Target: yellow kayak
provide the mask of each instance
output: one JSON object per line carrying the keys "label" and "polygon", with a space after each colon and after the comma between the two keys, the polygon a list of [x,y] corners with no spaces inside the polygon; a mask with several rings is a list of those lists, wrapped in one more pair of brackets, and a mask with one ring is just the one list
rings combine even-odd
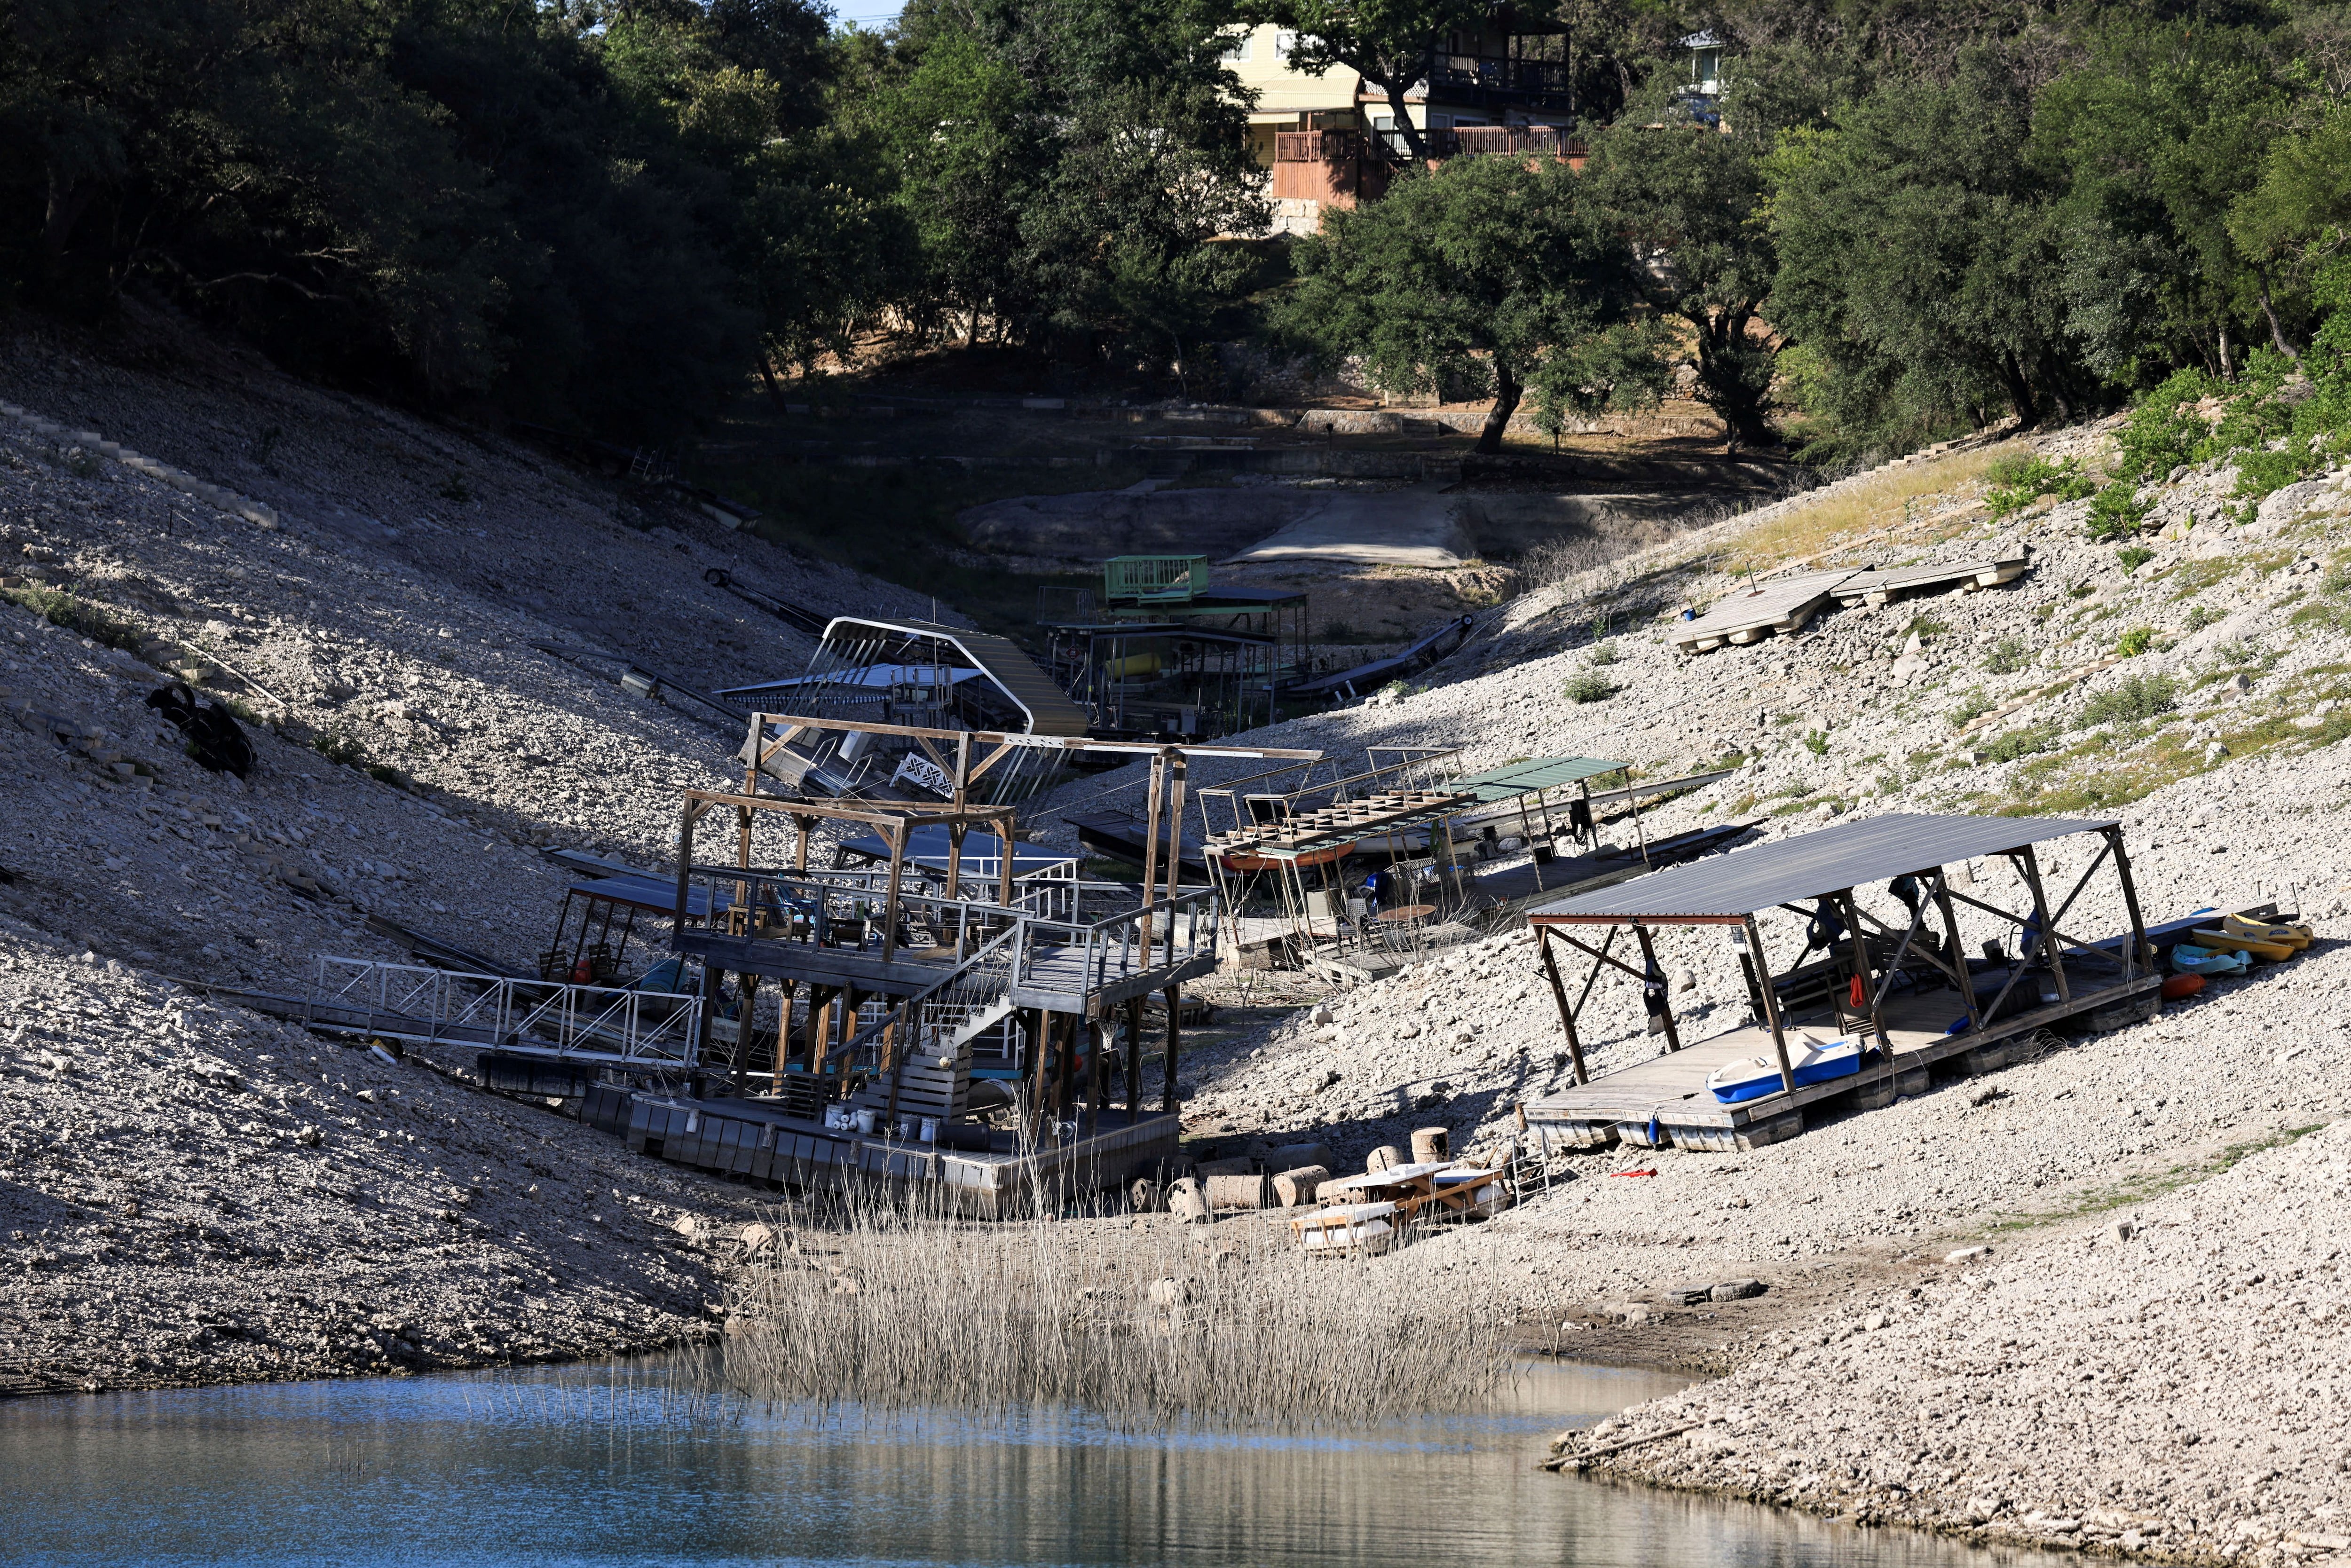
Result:
{"label": "yellow kayak", "polygon": [[2307,948],[2315,937],[2311,926],[2286,923],[2265,923],[2252,920],[2232,914],[2225,915],[2220,927],[2231,936],[2260,941],[2284,945],[2297,951]]}
{"label": "yellow kayak", "polygon": [[2189,941],[2204,947],[2241,951],[2257,957],[2272,960],[2285,960],[2297,950],[2288,944],[2265,941],[2241,936],[2223,930],[2196,930],[2189,935]]}

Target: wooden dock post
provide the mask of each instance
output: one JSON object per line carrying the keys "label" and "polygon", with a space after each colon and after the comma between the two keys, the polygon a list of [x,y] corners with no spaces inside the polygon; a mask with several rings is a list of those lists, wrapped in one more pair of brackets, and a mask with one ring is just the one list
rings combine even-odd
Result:
{"label": "wooden dock post", "polygon": [[1537,928],[1539,951],[1552,989],[1566,1037],[1575,1082],[1580,1086],[1588,1085],[1589,1080],[1572,1008],[1565,994],[1563,984],[1551,946],[1551,934],[1549,926],[1541,926]]}
{"label": "wooden dock post", "polygon": [[1669,983],[1656,961],[1652,936],[1647,927],[1635,921],[1634,925],[1635,933],[1643,955],[1645,976],[1656,976],[1663,992],[1661,1014],[1669,1051],[1677,1051],[1681,1049],[1677,1028],[1673,1015]]}
{"label": "wooden dock post", "polygon": [[[2047,903],[2033,846],[2027,844],[2019,852],[2019,865],[2032,897],[2038,933],[2038,946],[2046,954],[2061,1001],[2071,1001],[2071,988],[2064,965],[2052,914]],[[2022,962],[2029,964],[2032,955],[2023,954]]]}
{"label": "wooden dock post", "polygon": [[1126,1031],[1125,1095],[1124,1103],[1131,1118],[1140,1116],[1142,1108],[1140,1077],[1143,1030],[1144,998],[1137,996],[1128,999],[1124,1005]]}
{"label": "wooden dock post", "polygon": [[1948,867],[1938,866],[1934,877],[1934,895],[1945,924],[1949,959],[1961,993],[1971,1030],[1980,1034],[1984,1022],[1978,1002],[1966,953],[1948,883]]}
{"label": "wooden dock post", "polygon": [[1171,985],[1163,993],[1166,1013],[1166,1030],[1164,1063],[1164,1113],[1170,1115],[1178,1113],[1177,1077],[1180,1038],[1180,987]]}
{"label": "wooden dock post", "polygon": [[1750,913],[1744,920],[1744,929],[1761,981],[1760,989],[1782,1080],[1783,1091],[1792,1096],[1796,1090],[1792,1065],[1789,1059],[1782,1019],[1779,1010],[1775,976],[1761,946],[1759,925]]}

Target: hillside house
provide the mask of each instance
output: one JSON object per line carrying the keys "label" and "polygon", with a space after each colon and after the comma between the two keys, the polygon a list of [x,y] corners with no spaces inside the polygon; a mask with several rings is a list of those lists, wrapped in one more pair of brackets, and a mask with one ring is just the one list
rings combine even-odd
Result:
{"label": "hillside house", "polygon": [[[1410,148],[1384,91],[1342,66],[1315,77],[1292,64],[1297,35],[1270,25],[1233,34],[1224,59],[1245,87],[1258,94],[1250,117],[1251,151],[1268,172],[1274,232],[1312,233],[1325,203],[1344,206],[1382,193]],[[1406,91],[1404,112],[1436,157],[1483,152],[1568,152],[1575,117],[1563,23],[1500,11],[1485,29],[1454,32],[1442,40],[1430,76]]]}

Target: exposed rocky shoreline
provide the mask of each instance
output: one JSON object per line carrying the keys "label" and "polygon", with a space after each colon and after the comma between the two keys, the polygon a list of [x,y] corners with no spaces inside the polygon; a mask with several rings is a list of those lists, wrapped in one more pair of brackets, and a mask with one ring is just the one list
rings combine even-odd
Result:
{"label": "exposed rocky shoreline", "polygon": [[[1740,754],[1738,776],[1651,812],[1649,834],[1744,819],[1780,838],[1852,812],[2012,809],[2121,819],[2149,916],[2283,895],[2320,926],[2313,952],[2105,1035],[2037,1038],[2011,1065],[1746,1155],[1554,1151],[1529,1200],[1492,1223],[1437,1234],[1372,1265],[1394,1287],[1508,1312],[1547,1351],[1718,1370],[1721,1380],[1625,1416],[1592,1442],[1697,1427],[1599,1460],[1593,1473],[2011,1541],[2196,1562],[2312,1562],[2351,1554],[2340,1216],[2351,1193],[2351,949],[2343,946],[2351,652],[2336,546],[2351,499],[2337,475],[2232,521],[2225,469],[2175,476],[2155,498],[2168,530],[2135,565],[2082,538],[2081,502],[1991,524],[1973,471],[1917,486],[1917,529],[1824,549],[1821,559],[1949,558],[2025,538],[2034,571],[2013,589],[1832,613],[1799,637],[1684,659],[1657,618],[1729,589],[1726,559],[1802,509],[1790,502],[1504,605],[1426,688],[1292,723],[1260,738],[1332,750],[1457,740],[1472,768],[1546,752],[1621,757],[1656,775]],[[297,988],[319,953],[397,956],[364,920],[381,913],[522,964],[546,935],[566,879],[550,843],[659,862],[671,841],[676,785],[721,778],[735,737],[614,685],[608,654],[655,661],[692,682],[792,666],[806,643],[713,596],[708,564],[821,608],[897,591],[797,565],[704,522],[623,517],[627,498],[525,453],[421,429],[267,377],[198,391],[20,354],[0,389],[29,407],[85,378],[95,391],[50,415],[102,428],[274,507],[278,527],[182,509],[152,479],[0,432],[0,545],[138,632],[210,647],[282,714],[248,783],[201,772],[141,705],[165,673],[150,659],[0,608],[0,752],[18,810],[0,828],[0,1392],[364,1374],[613,1354],[697,1337],[765,1196],[627,1155],[615,1141],[534,1106],[203,999],[202,982]],[[1516,1135],[1513,1107],[1562,1082],[1557,1021],[1526,943],[1504,932],[1329,998],[1290,977],[1220,978],[1239,1013],[1185,1053],[1186,1135],[1231,1145],[1313,1136],[1352,1160],[1424,1124],[1491,1152]],[[1717,941],[1665,936],[1677,1014],[1701,1031],[1740,1006],[1736,965]],[[1595,1070],[1652,1051],[1637,996],[1600,993],[1584,1037]],[[298,411],[264,460],[195,429],[256,423],[269,405]],[[2092,703],[2153,676],[2170,683],[2169,706],[2100,718]],[[1116,773],[1071,783],[1023,830],[1052,840],[1054,813],[1130,783]],[[2115,929],[2123,912],[2094,884],[2076,918]],[[1561,687],[1596,672],[1619,691],[1579,706]],[[2095,430],[2045,438],[2046,454],[2089,453]],[[1708,1286],[1751,1278],[1764,1293],[1717,1298]],[[531,585],[565,562],[565,599]]]}

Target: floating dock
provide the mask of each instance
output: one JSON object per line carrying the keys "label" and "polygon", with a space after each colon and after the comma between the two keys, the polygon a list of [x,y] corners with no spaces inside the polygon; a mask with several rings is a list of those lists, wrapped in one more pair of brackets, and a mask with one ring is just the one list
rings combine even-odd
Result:
{"label": "floating dock", "polygon": [[1150,1175],[1177,1154],[1181,1123],[1176,1115],[1111,1108],[1050,1130],[1042,1142],[1028,1143],[1011,1130],[959,1129],[956,1146],[828,1126],[774,1102],[757,1099],[701,1100],[598,1086],[582,1107],[582,1120],[619,1134],[632,1150],[653,1157],[765,1186],[810,1189],[862,1182],[904,1191],[930,1186],[959,1210],[987,1218],[1008,1218],[1123,1186],[1138,1176]]}
{"label": "floating dock", "polygon": [[[1525,1113],[1547,1139],[1588,1147],[1617,1143],[1719,1152],[1761,1146],[1800,1134],[1812,1115],[1878,1107],[1927,1088],[1933,1069],[1948,1061],[1977,1073],[2005,1065],[2011,1043],[2068,1022],[2099,1030],[2153,1015],[2162,977],[2138,905],[2118,822],[1894,814],[1854,821],[1656,873],[1539,908],[1529,914],[1573,1065],[1575,1087],[1526,1103]],[[1654,931],[1673,926],[1724,926],[1746,973],[1752,1021],[1704,1039],[1683,1042],[1654,948]],[[1642,986],[1664,1055],[1594,1077],[1588,1075],[1576,1023],[1594,984],[1611,969]],[[2131,928],[2122,936],[2083,942],[2061,925],[2081,893],[2103,869],[2117,881]],[[2034,846],[2077,834],[2097,838],[2100,849],[2063,898],[2051,899]],[[1987,857],[2008,860],[2029,899],[2028,909],[2001,909],[1952,869]],[[1777,972],[1767,958],[1758,915],[1778,909],[1808,917],[1807,944],[1792,967]],[[1754,1098],[1726,1103],[1708,1085],[1718,1070],[1758,1059],[1776,1064],[1780,1087]],[[1801,1082],[1796,1058],[1834,1040],[1858,1045],[1858,1071]],[[1593,960],[1576,1001],[1559,961]],[[1629,929],[1635,953],[1616,956],[1616,937]],[[1969,944],[1991,933],[1980,960]]]}
{"label": "floating dock", "polygon": [[1816,570],[1760,580],[1724,597],[1701,615],[1673,629],[1675,645],[1686,654],[1704,653],[1727,644],[1750,645],[1773,634],[1793,634],[1833,604],[1882,606],[1907,594],[1950,589],[1971,591],[2001,585],[2021,578],[2029,568],[2029,556],[2022,553],[1903,568]]}

